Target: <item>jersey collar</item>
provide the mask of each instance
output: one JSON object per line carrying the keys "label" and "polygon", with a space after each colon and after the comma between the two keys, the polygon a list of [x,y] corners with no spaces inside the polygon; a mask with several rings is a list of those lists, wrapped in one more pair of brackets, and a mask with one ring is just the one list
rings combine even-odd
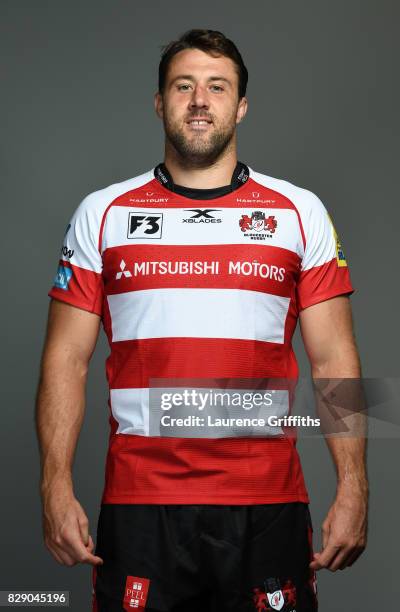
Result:
{"label": "jersey collar", "polygon": [[171,191],[192,199],[212,199],[223,196],[235,190],[239,187],[246,183],[249,177],[249,168],[243,163],[238,161],[232,175],[231,183],[225,186],[208,189],[195,189],[174,184],[172,177],[164,163],[158,164],[154,169],[154,176],[164,187]]}

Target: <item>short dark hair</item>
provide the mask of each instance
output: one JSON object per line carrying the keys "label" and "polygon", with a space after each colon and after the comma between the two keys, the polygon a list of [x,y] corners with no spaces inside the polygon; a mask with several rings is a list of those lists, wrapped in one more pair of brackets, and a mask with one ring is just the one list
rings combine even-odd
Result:
{"label": "short dark hair", "polygon": [[158,86],[160,94],[163,92],[169,65],[174,55],[185,49],[198,49],[214,56],[222,55],[228,57],[235,63],[238,75],[239,86],[238,87],[239,98],[245,97],[248,79],[248,72],[241,55],[235,44],[222,33],[218,31],[205,29],[191,29],[180,36],[178,40],[172,41],[163,48],[159,68]]}

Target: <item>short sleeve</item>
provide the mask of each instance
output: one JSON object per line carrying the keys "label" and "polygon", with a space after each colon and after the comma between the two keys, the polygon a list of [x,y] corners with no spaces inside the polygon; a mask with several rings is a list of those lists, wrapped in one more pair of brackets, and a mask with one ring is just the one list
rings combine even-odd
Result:
{"label": "short sleeve", "polygon": [[100,223],[91,195],[83,200],[74,213],[66,229],[61,250],[59,263],[53,286],[47,295],[51,297],[57,299],[101,316],[103,300],[102,260],[98,245],[99,241]]}
{"label": "short sleeve", "polygon": [[297,302],[299,311],[307,307],[336,296],[344,294],[349,295],[355,291],[350,278],[348,265],[337,233],[332,220],[323,203],[312,192],[308,192],[308,206],[303,209],[302,222],[305,242],[304,255],[301,263],[301,267],[296,290],[297,294]]}

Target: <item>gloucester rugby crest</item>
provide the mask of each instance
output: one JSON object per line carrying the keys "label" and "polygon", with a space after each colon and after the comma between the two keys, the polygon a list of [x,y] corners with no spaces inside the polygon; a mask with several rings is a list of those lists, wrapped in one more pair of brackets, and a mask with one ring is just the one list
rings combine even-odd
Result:
{"label": "gloucester rugby crest", "polygon": [[285,612],[296,612],[296,588],[290,579],[285,581],[282,587],[279,579],[270,578],[265,581],[264,588],[253,588],[253,600],[256,612],[272,612],[275,610]]}
{"label": "gloucester rugby crest", "polygon": [[253,211],[251,215],[243,214],[238,222],[241,230],[247,238],[248,237],[254,240],[264,240],[267,238],[271,238],[275,232],[277,227],[277,221],[274,215],[269,215],[267,218],[264,211]]}

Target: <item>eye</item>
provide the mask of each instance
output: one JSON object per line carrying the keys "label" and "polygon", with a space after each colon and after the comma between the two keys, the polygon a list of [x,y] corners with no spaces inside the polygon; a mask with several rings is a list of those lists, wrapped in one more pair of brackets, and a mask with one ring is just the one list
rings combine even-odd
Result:
{"label": "eye", "polygon": [[218,92],[222,92],[224,90],[222,86],[218,85],[211,85],[211,89],[214,91]]}
{"label": "eye", "polygon": [[188,84],[178,84],[177,87],[179,91],[188,91],[190,89],[190,85]]}

